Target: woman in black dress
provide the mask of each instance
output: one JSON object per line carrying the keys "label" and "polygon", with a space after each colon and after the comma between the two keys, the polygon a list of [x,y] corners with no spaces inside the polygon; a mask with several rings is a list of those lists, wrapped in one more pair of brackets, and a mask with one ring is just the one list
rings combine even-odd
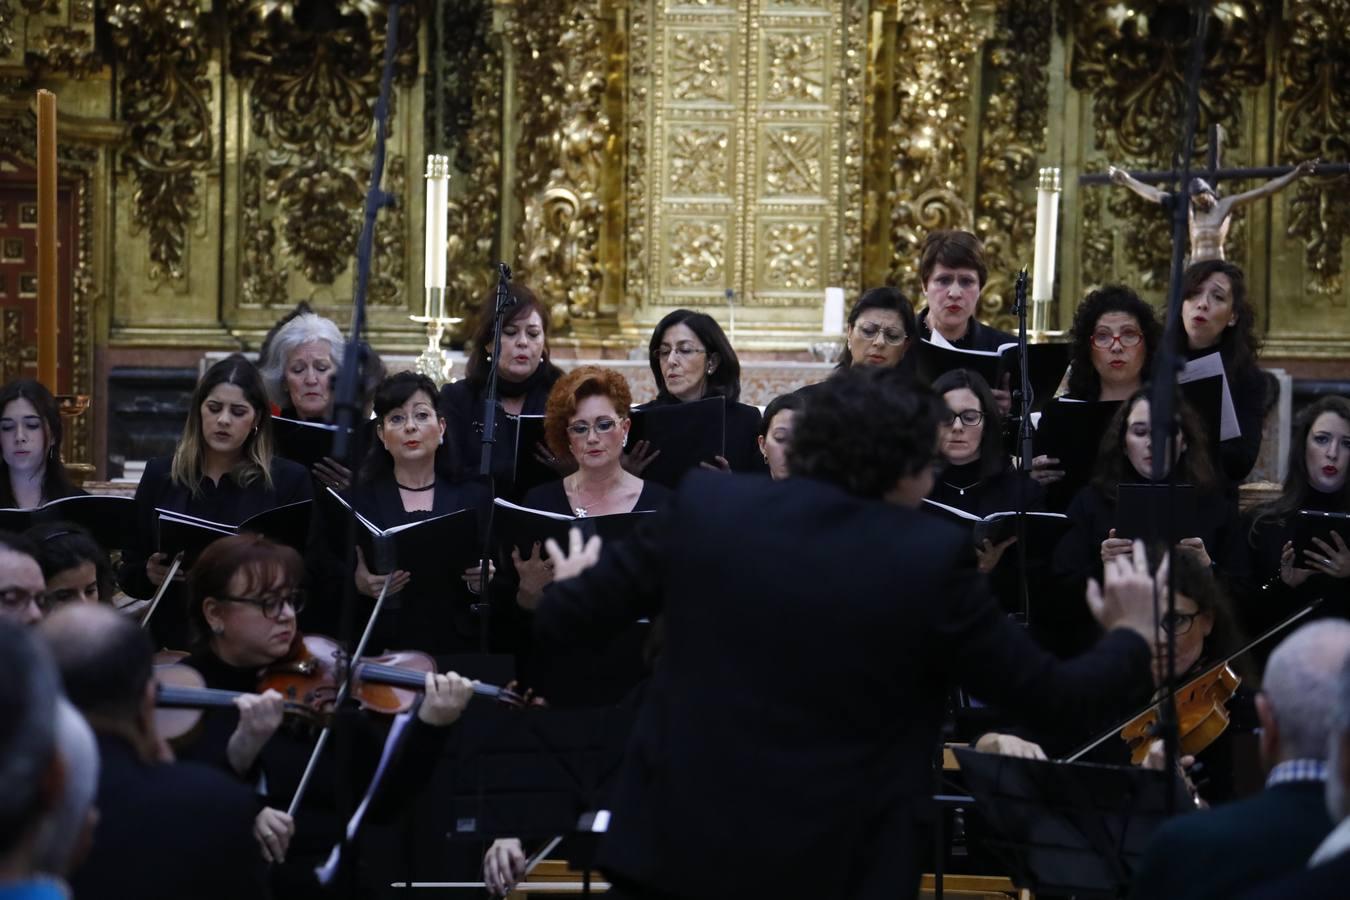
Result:
{"label": "woman in black dress", "polygon": [[86,493],[70,482],[61,457],[62,427],[59,409],[53,396],[41,383],[27,378],[7,383],[0,391],[0,469],[0,509],[32,509],[59,498]]}
{"label": "woman in black dress", "polygon": [[[666,315],[654,329],[649,345],[649,361],[658,395],[647,407],[678,404],[718,396],[725,398],[725,455],[702,461],[706,465],[734,472],[763,472],[765,467],[756,442],[761,416],[757,408],[740,402],[740,362],[724,331],[712,316],[680,308]],[[648,447],[645,441],[635,445],[625,466],[634,474],[639,476],[661,448]]]}
{"label": "woman in black dress", "polygon": [[[507,416],[542,415],[550,390],[562,373],[549,359],[548,341],[549,315],[542,301],[525,285],[515,281],[507,288],[514,303],[502,325],[501,357],[496,362],[499,411]],[[468,342],[470,349],[464,379],[444,385],[439,396],[439,410],[448,424],[447,441],[451,444],[458,464],[467,475],[474,476],[479,472],[486,387],[492,368],[493,332],[496,290],[485,296],[477,325]],[[515,445],[514,434],[506,428],[497,429],[492,471],[498,496],[516,498],[513,482],[516,465],[512,449]],[[540,448],[519,447],[521,453],[536,453]],[[538,453],[542,461],[548,454]]]}
{"label": "woman in black dress", "polygon": [[[274,455],[271,428],[271,413],[258,369],[242,355],[233,355],[211,366],[194,391],[184,431],[173,456],[150,459],[135,493],[137,527],[124,546],[117,579],[123,591],[134,598],[149,599],[165,580],[172,561],[156,549],[157,508],[234,526],[254,515],[276,507],[312,499],[312,482],[305,468]],[[151,620],[150,630],[161,646],[182,647],[187,637],[185,600],[180,591],[171,587]]]}

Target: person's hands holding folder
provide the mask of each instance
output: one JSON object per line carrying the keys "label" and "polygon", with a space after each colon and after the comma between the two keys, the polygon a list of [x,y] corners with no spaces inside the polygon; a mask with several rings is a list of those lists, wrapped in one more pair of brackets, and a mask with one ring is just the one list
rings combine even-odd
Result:
{"label": "person's hands holding folder", "polygon": [[313,465],[312,471],[317,480],[324,486],[338,492],[344,492],[350,487],[352,478],[351,470],[329,457],[324,457]]}
{"label": "person's hands holding folder", "polygon": [[[148,579],[157,587],[161,586],[167,576],[170,566],[170,561],[168,555],[162,552],[156,552],[147,559],[145,567]],[[175,576],[175,581],[185,581],[185,574],[181,569]]]}
{"label": "person's hands holding folder", "polygon": [[560,477],[565,477],[576,472],[579,467],[575,459],[569,456],[564,458],[556,457],[543,442],[535,442],[534,457],[538,462],[552,471]]}
{"label": "person's hands holding folder", "polygon": [[[377,598],[384,586],[387,575],[370,573],[361,549],[358,545],[356,549],[357,560],[354,577],[358,592],[368,597]],[[402,590],[410,582],[411,574],[405,570],[395,570],[392,575],[386,596],[395,594]]]}
{"label": "person's hands holding folder", "polygon": [[1321,555],[1309,550],[1304,551],[1305,558],[1315,570],[1334,578],[1350,578],[1350,549],[1338,531],[1330,533],[1337,546],[1333,548],[1330,544],[1318,537],[1311,538],[1311,542],[1317,547]]}
{"label": "person's hands holding folder", "polygon": [[1207,568],[1211,566],[1212,561],[1201,538],[1197,537],[1181,539],[1177,546],[1178,550],[1189,554],[1203,567]]}
{"label": "person's hands holding folder", "polygon": [[1006,550],[1018,539],[1014,536],[994,545],[987,539],[975,547],[978,563],[978,569],[981,573],[988,574],[996,568]]}
{"label": "person's hands holding folder", "polygon": [[1109,531],[1108,537],[1101,543],[1101,557],[1104,564],[1118,557],[1128,557],[1132,554],[1133,542],[1128,539],[1118,538],[1116,528]]}
{"label": "person's hands holding folder", "polygon": [[1062,460],[1043,454],[1033,458],[1031,470],[1029,474],[1030,478],[1043,486],[1062,480],[1066,472],[1060,466]]}
{"label": "person's hands holding folder", "polygon": [[[482,572],[481,565],[473,565],[466,569],[462,575],[462,579],[470,593],[478,594],[482,592],[483,586],[481,582],[482,578]],[[495,575],[495,564],[489,559],[487,576],[489,583]]]}
{"label": "person's hands holding folder", "polygon": [[1315,574],[1313,570],[1294,566],[1295,552],[1292,541],[1287,541],[1282,548],[1280,563],[1280,578],[1288,587],[1295,588],[1300,587],[1310,577]]}
{"label": "person's hands holding folder", "polygon": [[653,447],[648,440],[637,440],[632,448],[622,454],[621,465],[624,470],[635,476],[640,477],[643,471],[659,456],[661,451]]}

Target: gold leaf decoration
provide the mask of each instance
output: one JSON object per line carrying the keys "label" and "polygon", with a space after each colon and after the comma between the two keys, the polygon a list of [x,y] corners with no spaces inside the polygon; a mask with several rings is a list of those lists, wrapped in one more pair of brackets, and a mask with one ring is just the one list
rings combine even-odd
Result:
{"label": "gold leaf decoration", "polygon": [[786,290],[817,289],[820,284],[820,226],[814,223],[804,222],[783,222],[769,225],[765,230],[764,245],[767,255],[764,271],[764,282],[769,288]]}
{"label": "gold leaf decoration", "polygon": [[242,169],[242,194],[240,203],[242,220],[243,252],[241,261],[242,283],[241,291],[243,303],[250,305],[271,306],[286,305],[289,301],[286,288],[287,270],[276,270],[276,231],[272,222],[263,215],[263,164],[260,152],[252,152],[246,156]]}
{"label": "gold leaf decoration", "polygon": [[672,264],[667,270],[667,286],[673,288],[716,287],[721,286],[726,260],[727,228],[721,221],[680,221],[672,223],[670,231],[671,255]]}

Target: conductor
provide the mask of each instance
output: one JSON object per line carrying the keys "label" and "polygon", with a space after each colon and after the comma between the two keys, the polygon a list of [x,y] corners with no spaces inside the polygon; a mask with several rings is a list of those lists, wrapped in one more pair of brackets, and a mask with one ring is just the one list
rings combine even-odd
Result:
{"label": "conductor", "polygon": [[669,506],[629,540],[603,549],[572,532],[570,554],[551,547],[557,580],[545,593],[534,621],[538,640],[565,643],[592,638],[646,616],[665,615],[666,640],[617,781],[609,829],[599,847],[599,864],[620,897],[671,898],[811,897],[816,898],[891,898],[916,894],[922,869],[919,849],[947,688],[957,682],[981,699],[1051,724],[1117,698],[1126,703],[1149,692],[1154,585],[1141,548],[1088,589],[1087,602],[1107,633],[1091,651],[1071,661],[1056,661],[999,611],[976,568],[966,531],[929,518],[917,509],[931,488],[943,409],[940,399],[887,368],[843,372],[809,397],[797,423],[786,481],[693,472]]}

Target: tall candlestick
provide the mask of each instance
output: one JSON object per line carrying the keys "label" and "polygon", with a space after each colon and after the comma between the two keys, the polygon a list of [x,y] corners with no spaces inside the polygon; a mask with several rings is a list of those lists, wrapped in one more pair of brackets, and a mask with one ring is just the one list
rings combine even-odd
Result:
{"label": "tall candlestick", "polygon": [[1031,298],[1033,302],[1033,331],[1045,331],[1048,324],[1049,306],[1053,296],[1053,292],[1057,239],[1058,205],[1061,188],[1060,169],[1049,167],[1040,169],[1037,196],[1037,209]]}
{"label": "tall candlestick", "polygon": [[37,95],[37,304],[38,380],[55,394],[60,390],[57,380],[58,363],[57,320],[57,224],[56,95],[46,90],[38,90]]}
{"label": "tall candlestick", "polygon": [[426,290],[425,316],[444,318],[444,298],[447,276],[448,207],[449,156],[429,155],[427,159],[426,184],[425,250],[424,283]]}

